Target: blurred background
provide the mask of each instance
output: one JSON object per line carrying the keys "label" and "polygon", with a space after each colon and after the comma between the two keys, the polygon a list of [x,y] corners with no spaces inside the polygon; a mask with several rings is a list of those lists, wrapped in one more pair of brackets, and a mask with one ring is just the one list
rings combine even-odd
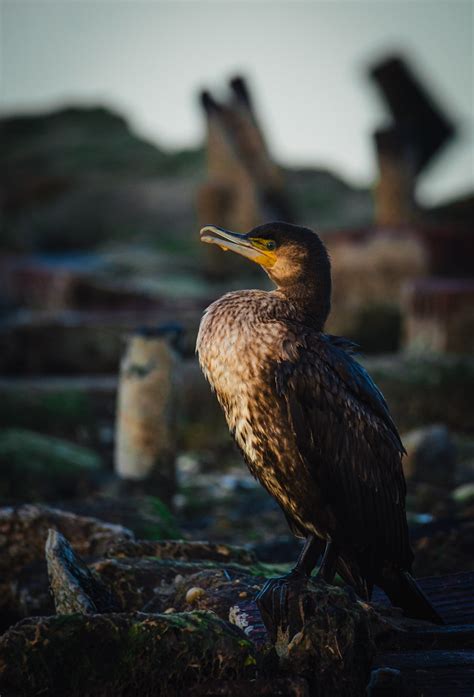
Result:
{"label": "blurred background", "polygon": [[[298,552],[281,512],[249,474],[232,442],[216,402],[200,373],[193,349],[203,308],[230,288],[268,287],[265,275],[256,267],[198,242],[199,227],[207,222],[243,232],[264,221],[282,219],[316,228],[329,247],[333,268],[333,309],[327,330],[359,342],[364,363],[384,392],[407,447],[408,508],[418,576],[471,569],[474,540],[474,359],[474,191],[473,6],[470,0],[386,2],[160,2],[1,0],[1,10],[0,468],[0,502],[5,505],[40,503],[126,525],[142,538],[182,537],[248,544],[263,561],[290,562]],[[32,614],[19,590],[15,612]]]}

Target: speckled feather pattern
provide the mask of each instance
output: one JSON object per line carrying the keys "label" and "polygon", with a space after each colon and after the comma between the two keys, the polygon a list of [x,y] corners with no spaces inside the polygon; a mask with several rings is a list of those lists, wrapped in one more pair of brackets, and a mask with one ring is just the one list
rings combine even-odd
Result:
{"label": "speckled feather pattern", "polygon": [[[241,291],[227,294],[208,308],[201,324],[197,342],[197,350],[203,371],[212,386],[223,409],[231,432],[243,454],[251,472],[278,502],[285,512],[297,522],[304,516],[297,496],[290,496],[289,492],[311,485],[311,476],[299,455],[293,434],[289,428],[283,403],[277,399],[274,369],[277,349],[281,359],[291,357],[284,349],[285,343],[293,352],[297,347],[297,338],[288,336],[288,329],[278,316],[277,303],[271,308],[268,293],[256,291]],[[302,529],[306,528],[301,519]]]}
{"label": "speckled feather pattern", "polygon": [[304,536],[311,533],[337,541],[343,557],[372,583],[387,565],[410,569],[412,556],[408,541],[405,510],[405,485],[401,464],[403,448],[382,396],[366,372],[352,357],[350,342],[338,337],[332,337],[314,329],[285,296],[277,291],[241,291],[229,293],[208,307],[201,322],[197,343],[200,364],[224,411],[229,427],[253,474],[277,501],[285,513],[294,531]]}

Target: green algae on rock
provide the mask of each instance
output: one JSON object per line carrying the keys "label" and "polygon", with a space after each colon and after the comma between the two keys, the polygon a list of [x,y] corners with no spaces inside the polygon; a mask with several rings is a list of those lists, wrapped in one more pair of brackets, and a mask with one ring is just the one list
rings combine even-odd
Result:
{"label": "green algae on rock", "polygon": [[253,677],[255,669],[254,647],[241,631],[221,620],[214,613],[193,612],[171,615],[118,614],[98,615],[71,615],[23,620],[0,637],[0,693],[24,697],[42,692],[59,697],[67,694],[71,697],[124,697],[131,694],[139,694],[143,697],[177,697],[186,693],[186,686],[194,686],[209,679],[228,680]]}

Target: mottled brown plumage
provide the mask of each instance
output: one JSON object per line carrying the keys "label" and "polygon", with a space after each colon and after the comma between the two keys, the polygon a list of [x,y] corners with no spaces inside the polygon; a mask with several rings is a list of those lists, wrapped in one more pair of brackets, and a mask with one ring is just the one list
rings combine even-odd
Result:
{"label": "mottled brown plumage", "polygon": [[[354,360],[352,342],[323,333],[324,326],[330,307],[331,278],[328,255],[319,237],[309,230],[282,223],[270,223],[241,236],[212,227],[204,228],[200,238],[240,253],[261,264],[277,287],[271,292],[252,290],[229,293],[210,305],[202,319],[197,344],[200,363],[224,411],[230,429],[247,462],[249,469],[281,506],[294,533],[311,541],[321,539],[330,544],[334,563],[325,558],[326,578],[332,579],[336,568],[362,596],[369,597],[374,583],[383,587],[395,603],[403,606],[409,614],[437,619],[409,574],[413,556],[409,545],[405,506],[405,484],[401,463],[403,447],[384,399],[364,368]],[[305,558],[296,569],[308,571],[314,563]]]}

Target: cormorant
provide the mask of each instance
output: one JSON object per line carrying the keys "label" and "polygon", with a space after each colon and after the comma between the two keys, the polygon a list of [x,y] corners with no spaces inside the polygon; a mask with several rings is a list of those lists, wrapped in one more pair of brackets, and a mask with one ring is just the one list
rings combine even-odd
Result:
{"label": "cormorant", "polygon": [[409,542],[405,505],[406,488],[401,461],[404,449],[384,398],[364,368],[352,357],[356,346],[347,339],[323,332],[330,309],[331,285],[330,259],[320,236],[309,229],[275,221],[255,228],[246,234],[233,233],[212,225],[201,229],[200,240],[237,253],[260,265],[277,287],[272,291],[250,290],[231,292],[209,305],[201,322],[197,343],[200,364],[225,413],[229,428],[251,471],[282,508],[294,534],[307,539],[294,570],[286,577],[270,580],[256,598],[266,625],[272,627],[288,606],[288,585],[308,578],[324,548],[318,576],[331,584],[337,571],[363,599],[370,599],[374,584],[382,588],[393,602],[411,616],[435,622],[443,622],[410,575],[413,557]]}

